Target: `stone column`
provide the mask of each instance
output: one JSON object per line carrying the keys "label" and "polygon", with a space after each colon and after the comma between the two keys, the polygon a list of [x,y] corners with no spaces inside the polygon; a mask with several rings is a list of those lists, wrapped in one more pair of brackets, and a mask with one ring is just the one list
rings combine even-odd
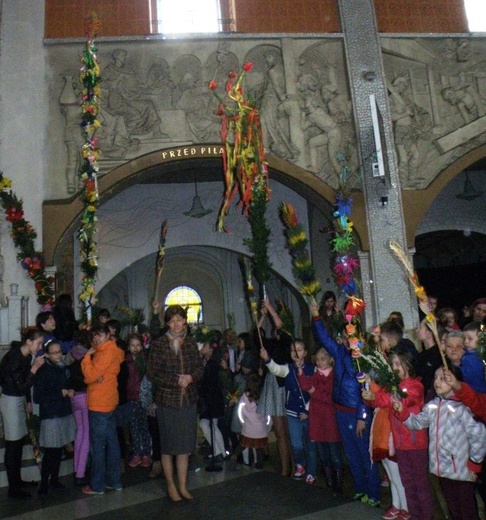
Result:
{"label": "stone column", "polygon": [[[369,264],[362,275],[369,277],[363,280],[363,287],[367,288],[366,292],[371,301],[367,301],[366,325],[369,327],[384,320],[392,310],[397,310],[403,312],[406,328],[410,328],[419,321],[416,300],[402,267],[396,260],[389,247],[390,240],[395,240],[407,248],[398,166],[394,143],[392,123],[389,105],[380,43],[372,0],[338,0],[345,45],[346,61],[357,131],[360,162],[362,169],[362,184],[365,200],[367,223],[370,243]],[[384,177],[373,177],[373,165],[376,161],[376,151],[379,146],[375,142],[370,104],[370,95],[374,95],[383,120],[382,131],[382,147],[386,172]]]}

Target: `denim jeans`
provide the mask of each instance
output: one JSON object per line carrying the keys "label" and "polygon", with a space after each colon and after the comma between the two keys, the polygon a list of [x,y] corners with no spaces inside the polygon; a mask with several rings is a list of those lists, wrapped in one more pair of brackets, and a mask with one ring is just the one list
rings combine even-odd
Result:
{"label": "denim jeans", "polygon": [[315,446],[316,445],[309,440],[309,430],[308,419],[304,420],[300,420],[298,417],[287,416],[289,431],[290,442],[292,451],[296,464],[306,467],[306,472],[315,477],[317,472],[317,456]]}
{"label": "denim jeans", "polygon": [[121,481],[120,452],[116,428],[114,411],[109,413],[89,411],[90,448],[91,460],[91,473],[90,486],[93,491],[101,492],[105,490],[105,484],[111,487],[117,488],[121,488]]}

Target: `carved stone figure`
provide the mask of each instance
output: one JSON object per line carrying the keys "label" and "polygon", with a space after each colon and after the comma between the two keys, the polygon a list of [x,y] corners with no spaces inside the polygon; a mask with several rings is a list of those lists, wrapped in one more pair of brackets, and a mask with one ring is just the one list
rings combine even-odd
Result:
{"label": "carved stone figure", "polygon": [[140,87],[140,80],[135,71],[126,65],[127,51],[120,49],[115,49],[112,55],[112,62],[106,66],[102,74],[103,79],[102,88],[105,92],[105,110],[115,116],[122,116],[127,130],[130,135],[144,135],[151,132],[154,138],[167,138],[168,136],[160,131],[160,120],[152,100],[146,99],[142,96],[143,91]]}
{"label": "carved stone figure", "polygon": [[426,110],[418,106],[413,100],[410,94],[410,90],[409,79],[403,75],[395,78],[393,82],[387,81],[387,85],[389,92],[390,109],[393,123],[395,142],[398,158],[400,175],[406,185],[410,186],[421,183],[424,179],[418,175],[418,171],[421,157],[418,144],[420,139],[429,140],[432,127],[430,115]]}
{"label": "carved stone figure", "polygon": [[[323,85],[320,90],[320,95],[324,102],[328,113],[337,124],[341,134],[341,138],[340,147],[338,151],[342,157],[351,174],[358,175],[358,160],[356,148],[356,139],[355,130],[352,121],[352,105],[350,99],[338,91],[334,85]],[[342,163],[340,169],[335,173],[341,173],[342,169]]]}
{"label": "carved stone figure", "polygon": [[131,138],[126,127],[124,118],[119,115],[114,115],[106,110],[101,110],[99,120],[101,125],[97,131],[99,147],[102,152],[102,159],[113,159],[117,160],[124,159],[127,154],[135,152],[139,149],[140,140],[136,138]]}
{"label": "carved stone figure", "polygon": [[456,88],[448,87],[443,89],[441,93],[444,100],[457,108],[465,124],[469,123],[478,118],[479,114],[478,107],[474,98],[469,91],[469,88],[465,87],[460,87]]}
{"label": "carved stone figure", "polygon": [[283,159],[296,161],[301,151],[292,143],[282,124],[288,124],[288,120],[285,105],[283,104],[287,98],[285,90],[285,79],[281,56],[280,52],[276,49],[265,52],[264,56],[267,66],[266,75],[259,104],[261,121],[264,139],[264,145],[266,149],[275,155]]}
{"label": "carved stone figure", "polygon": [[79,182],[78,175],[81,153],[81,148],[83,141],[80,125],[82,117],[78,97],[76,91],[77,87],[73,76],[66,74],[64,77],[65,83],[59,99],[60,108],[65,120],[64,136],[63,136],[67,151],[66,179],[67,185],[67,192],[70,194],[77,192]]}
{"label": "carved stone figure", "polygon": [[169,110],[174,108],[172,104],[172,96],[175,86],[173,82],[170,78],[170,72],[168,63],[165,60],[161,59],[152,63],[148,71],[143,89],[145,95],[151,99],[158,110]]}
{"label": "carved stone figure", "polygon": [[[64,74],[65,83],[59,99],[60,108],[65,120],[64,135],[64,141],[67,151],[66,179],[67,185],[67,192],[71,194],[82,188],[82,183],[79,177],[79,166],[81,158],[81,149],[84,143],[81,127],[82,114],[80,108],[79,86],[74,80],[74,75]],[[139,139],[131,139],[126,128],[124,119],[122,116],[111,113],[102,106],[102,110],[98,117],[101,125],[97,130],[98,146],[102,151],[102,159],[123,159],[127,153],[137,151],[139,144]]]}
{"label": "carved stone figure", "polygon": [[187,71],[182,77],[177,89],[178,98],[173,102],[177,108],[185,112],[187,124],[191,132],[199,142],[212,142],[220,140],[219,128],[220,120],[211,108],[212,94],[206,89],[203,91],[196,76],[191,71]]}
{"label": "carved stone figure", "polygon": [[328,113],[324,106],[324,102],[315,95],[308,94],[305,103],[305,110],[302,114],[302,129],[305,130],[314,125],[320,132],[308,140],[308,144],[310,151],[310,165],[307,165],[314,171],[322,170],[318,160],[318,148],[326,145],[328,158],[332,168],[333,172],[338,173],[342,168],[337,156],[342,142],[342,135],[339,127],[337,123]]}

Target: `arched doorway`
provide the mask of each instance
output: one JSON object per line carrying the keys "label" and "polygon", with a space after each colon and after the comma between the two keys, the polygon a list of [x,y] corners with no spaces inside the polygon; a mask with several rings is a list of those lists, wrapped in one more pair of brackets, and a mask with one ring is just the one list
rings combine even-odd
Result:
{"label": "arched doorway", "polygon": [[[223,189],[220,147],[198,146],[167,150],[144,156],[109,173],[100,179],[100,197],[98,242],[100,253],[97,289],[101,299],[110,294],[109,300],[101,302],[106,306],[118,299],[122,305],[146,308],[146,315],[150,314],[150,303],[158,238],[161,220],[168,219],[167,256],[163,279],[172,281],[182,272],[186,273],[186,279],[199,268],[199,280],[221,263],[224,267],[222,271],[211,278],[219,288],[211,297],[218,302],[219,316],[211,318],[213,326],[226,327],[230,322],[229,315],[234,314],[237,326],[248,328],[241,274],[237,257],[248,254],[242,240],[250,235],[247,220],[236,207],[227,221],[232,233],[222,234],[215,232],[216,216],[220,206]],[[333,200],[333,191],[313,175],[285,162],[269,159],[272,196],[268,213],[268,221],[272,231],[271,253],[274,271],[274,297],[282,297],[294,312],[298,335],[307,328],[308,320],[304,299],[297,292],[283,233],[283,227],[279,220],[278,209],[282,201],[292,202],[310,233],[329,226],[333,208],[326,200]],[[66,204],[46,203],[45,218],[59,225],[57,230],[49,236],[46,244],[59,271],[65,274],[63,291],[69,291],[69,278],[73,280],[72,290],[76,293],[77,268],[75,231],[80,210],[79,201],[73,199]],[[185,215],[191,204],[195,191],[194,180],[198,181],[198,193],[205,207],[211,209],[212,213],[198,220]],[[331,280],[329,261],[319,271],[324,281]],[[144,274],[143,293],[135,291],[141,286],[135,272]],[[329,245],[325,237],[319,236],[321,253]],[[123,279],[119,293],[114,292],[114,279],[118,282]],[[169,274],[171,256],[177,269]],[[179,283],[186,283],[182,275]]]}
{"label": "arched doorway", "polygon": [[[458,311],[479,297],[484,297],[486,284],[486,159],[479,159],[449,181],[437,195],[428,208],[416,231],[414,264],[421,282],[429,293],[438,296],[438,307],[451,307]],[[464,196],[466,188],[472,190]]]}

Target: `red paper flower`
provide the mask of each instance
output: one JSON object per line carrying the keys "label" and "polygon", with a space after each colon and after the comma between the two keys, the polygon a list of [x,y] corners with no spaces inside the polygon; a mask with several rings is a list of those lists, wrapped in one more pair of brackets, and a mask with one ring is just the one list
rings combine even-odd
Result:
{"label": "red paper flower", "polygon": [[366,303],[362,300],[358,298],[354,297],[351,297],[347,302],[345,308],[345,314],[349,314],[354,316],[359,315],[363,312],[365,307],[366,307]]}
{"label": "red paper flower", "polygon": [[229,78],[233,79],[237,77],[237,75],[235,71],[231,71],[229,74]]}
{"label": "red paper flower", "polygon": [[12,208],[8,208],[5,212],[7,221],[11,222],[23,220],[24,213],[22,209],[14,208],[16,207],[10,207]]}
{"label": "red paper flower", "polygon": [[213,91],[217,88],[218,85],[216,81],[212,80],[209,83],[209,89]]}
{"label": "red paper flower", "polygon": [[243,65],[243,70],[246,72],[248,72],[252,70],[253,64],[252,62],[248,62]]}

